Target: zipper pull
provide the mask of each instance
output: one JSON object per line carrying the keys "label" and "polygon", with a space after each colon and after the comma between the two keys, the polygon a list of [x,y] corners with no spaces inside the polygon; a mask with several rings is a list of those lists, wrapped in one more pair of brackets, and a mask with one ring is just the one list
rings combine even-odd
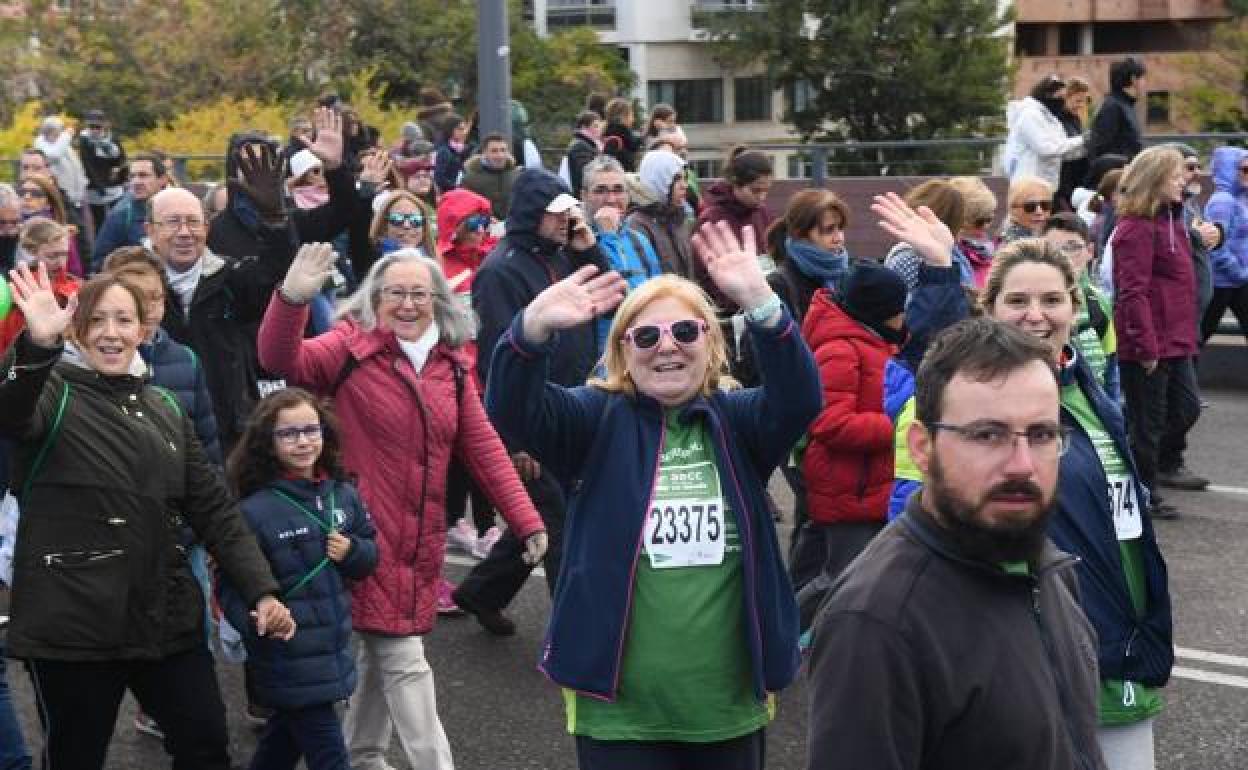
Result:
{"label": "zipper pull", "polygon": [[1123,699],[1122,703],[1124,707],[1134,707],[1136,704],[1136,695],[1134,686],[1131,681],[1124,681],[1123,694]]}
{"label": "zipper pull", "polygon": [[1041,613],[1041,607],[1040,588],[1038,583],[1033,585],[1032,592],[1032,605],[1033,611],[1038,617]]}

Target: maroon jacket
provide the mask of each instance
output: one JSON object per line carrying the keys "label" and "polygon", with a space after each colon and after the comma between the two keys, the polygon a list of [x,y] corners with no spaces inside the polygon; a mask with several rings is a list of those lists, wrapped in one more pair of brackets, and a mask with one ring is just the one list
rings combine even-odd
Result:
{"label": "maroon jacket", "polygon": [[1193,356],[1198,350],[1195,277],[1189,241],[1181,207],[1177,204],[1163,210],[1152,219],[1135,216],[1121,216],[1111,238],[1113,250],[1114,316],[1119,360],[1138,362]]}
{"label": "maroon jacket", "polygon": [[[460,459],[521,540],[544,528],[497,434],[487,418],[472,377],[465,377],[459,399],[451,359],[456,356],[466,372],[472,365],[458,352],[438,343],[420,373],[416,372],[391,331],[365,329],[345,320],[314,339],[302,339],[309,307],[291,305],[274,293],[259,331],[258,354],[264,369],[284,376],[290,383],[333,397],[342,432],[341,441],[346,468],[359,477],[358,487],[376,525],[379,560],[376,572],[353,587],[352,617],[354,630],[398,636],[423,634],[432,629],[436,614],[436,588],[444,560],[446,478],[452,453]],[[355,358],[358,364],[343,383],[336,383],[349,357]]]}
{"label": "maroon jacket", "polygon": [[698,227],[707,222],[728,221],[739,238],[744,225],[754,226],[754,236],[758,254],[767,253],[766,232],[774,218],[764,205],[754,208],[749,208],[738,200],[733,193],[732,186],[723,179],[712,184],[705,192],[702,209],[697,218]]}
{"label": "maroon jacket", "polygon": [[885,367],[894,347],[848,315],[833,301],[826,288],[817,292],[804,319],[802,334],[814,352],[823,387],[824,408],[808,431],[809,443],[802,461],[810,518],[818,524],[885,521],[894,476],[894,427],[883,406]]}

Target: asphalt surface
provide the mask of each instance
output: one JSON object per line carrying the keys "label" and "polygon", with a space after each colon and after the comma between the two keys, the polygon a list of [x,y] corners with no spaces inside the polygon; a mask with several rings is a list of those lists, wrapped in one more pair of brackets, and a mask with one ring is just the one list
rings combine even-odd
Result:
{"label": "asphalt surface", "polygon": [[[1213,479],[1215,488],[1201,493],[1171,493],[1169,499],[1181,507],[1183,519],[1156,525],[1169,564],[1179,657],[1171,684],[1164,690],[1167,706],[1157,723],[1158,767],[1164,770],[1242,770],[1248,767],[1248,601],[1241,587],[1248,586],[1248,474],[1243,438],[1248,437],[1248,400],[1242,392],[1206,392],[1210,404],[1192,436],[1189,465]],[[543,579],[531,579],[509,612],[520,628],[516,636],[499,640],[488,635],[470,618],[443,619],[425,642],[436,677],[440,712],[459,768],[477,770],[543,769],[575,770],[573,743],[566,734],[559,691],[534,669],[549,603]],[[778,718],[768,731],[768,767],[777,770],[805,768],[806,690],[801,680],[780,697]],[[120,715],[107,768],[166,768],[171,766],[158,741],[135,733],[133,726],[134,705],[128,699]],[[240,667],[220,664],[219,673],[230,714],[232,748],[236,762],[247,764],[256,735],[243,721]],[[10,662],[9,678],[28,740],[37,747],[39,735],[28,681],[21,668]],[[781,505],[787,508],[787,490],[782,481],[772,486]],[[468,567],[450,562],[447,574],[458,580]],[[395,747],[390,761],[397,770],[409,767]],[[835,757],[827,757],[819,767],[838,768]]]}

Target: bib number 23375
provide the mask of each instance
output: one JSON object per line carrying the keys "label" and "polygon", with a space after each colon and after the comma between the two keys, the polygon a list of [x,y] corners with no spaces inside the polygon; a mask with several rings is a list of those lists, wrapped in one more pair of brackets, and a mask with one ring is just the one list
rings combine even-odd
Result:
{"label": "bib number 23375", "polygon": [[720,565],[723,561],[725,552],[726,524],[721,500],[675,499],[655,502],[649,510],[644,535],[645,548],[652,567],[656,569]]}

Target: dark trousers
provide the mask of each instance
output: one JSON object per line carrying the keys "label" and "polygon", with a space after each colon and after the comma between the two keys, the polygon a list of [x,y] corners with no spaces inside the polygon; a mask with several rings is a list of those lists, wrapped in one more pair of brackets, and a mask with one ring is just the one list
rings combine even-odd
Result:
{"label": "dark trousers", "polygon": [[781,472],[792,491],[794,499],[794,507],[793,528],[790,535],[789,549],[790,565],[794,560],[799,541],[799,534],[808,519],[808,510],[806,500],[806,492],[804,478],[800,467],[785,464],[781,466]]}
{"label": "dark trousers", "polygon": [[494,525],[494,510],[485,494],[459,459],[452,458],[448,471],[446,501],[447,527],[453,526],[458,519],[466,514],[468,503],[471,499],[472,520],[477,529],[478,536],[483,536],[490,527]]}
{"label": "dark trousers", "polygon": [[1158,470],[1162,472],[1173,472],[1183,465],[1183,454],[1187,447],[1187,436],[1201,415],[1201,401],[1194,358],[1172,359],[1167,383],[1165,429],[1159,443]]}
{"label": "dark trousers", "polygon": [[1201,325],[1202,341],[1207,342],[1209,338],[1215,334],[1225,312],[1229,308],[1239,324],[1241,333],[1248,339],[1248,285],[1239,287],[1215,288],[1209,305],[1202,319]]}
{"label": "dark trousers", "polygon": [[1126,418],[1129,437],[1140,480],[1151,493],[1155,492],[1161,439],[1166,430],[1167,404],[1170,374],[1175,361],[1191,361],[1187,359],[1163,359],[1158,362],[1152,373],[1147,373],[1139,363],[1132,361],[1120,362],[1122,388],[1126,404]]}
{"label": "dark trousers", "polygon": [[350,763],[341,725],[332,702],[299,709],[279,709],[269,718],[261,732],[255,753],[250,764],[250,770],[294,770],[300,759],[305,759],[307,770],[349,770]]}
{"label": "dark trousers", "polygon": [[99,770],[104,764],[119,706],[126,689],[132,691],[144,712],[153,718],[165,733],[165,748],[173,757],[172,770],[230,770],[225,713],[210,653],[202,643],[189,651],[153,661],[72,662],[41,660],[26,660],[35,693],[45,740],[43,770]]}
{"label": "dark trousers", "polygon": [[753,733],[733,739],[710,743],[627,741],[602,741],[582,736],[575,737],[579,770],[718,770],[762,770],[765,766],[765,731],[761,729]]}
{"label": "dark trousers", "polygon": [[0,640],[0,770],[29,770],[32,766],[32,758],[26,747],[13,705],[8,685],[2,640]]}
{"label": "dark trousers", "polygon": [[[524,545],[509,528],[498,541],[484,560],[477,564],[459,585],[455,595],[466,597],[469,604],[487,609],[500,610],[508,605],[524,584],[533,568],[522,560]],[[548,548],[544,561],[545,573],[549,590],[553,596],[560,568],[563,526],[566,513],[566,501],[562,487],[557,480],[543,469],[542,476],[524,484],[545,525],[548,538]]]}
{"label": "dark trousers", "polygon": [[876,522],[844,522],[822,525],[809,520],[803,526],[790,568],[791,577],[798,601],[801,629],[811,627],[816,611],[837,577],[865,548],[886,525],[884,520]]}

